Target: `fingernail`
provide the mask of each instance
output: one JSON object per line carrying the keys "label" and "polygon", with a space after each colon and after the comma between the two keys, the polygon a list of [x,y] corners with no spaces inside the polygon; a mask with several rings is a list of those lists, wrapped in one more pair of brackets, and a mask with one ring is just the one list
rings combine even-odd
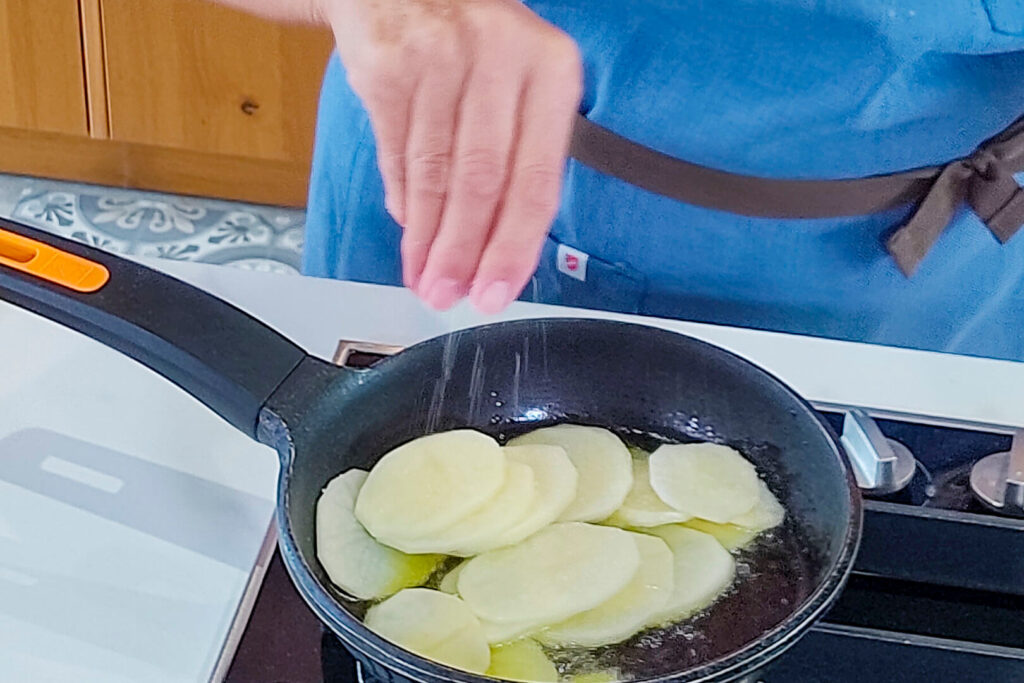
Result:
{"label": "fingernail", "polygon": [[512,289],[509,283],[505,281],[495,281],[481,289],[475,286],[471,294],[471,299],[478,310],[486,314],[496,314],[505,309],[513,301]]}
{"label": "fingernail", "polygon": [[450,278],[443,278],[436,281],[429,289],[424,297],[425,301],[432,307],[438,310],[445,310],[449,308],[462,298],[465,294],[464,289],[458,281]]}

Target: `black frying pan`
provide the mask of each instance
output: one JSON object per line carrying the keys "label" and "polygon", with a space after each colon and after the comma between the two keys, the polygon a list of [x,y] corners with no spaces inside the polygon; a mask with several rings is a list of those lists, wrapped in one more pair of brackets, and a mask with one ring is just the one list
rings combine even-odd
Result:
{"label": "black frying pan", "polygon": [[189,392],[239,430],[277,450],[281,459],[277,515],[282,557],[304,599],[371,673],[384,680],[478,683],[487,679],[438,665],[396,647],[365,629],[359,620],[360,608],[331,585],[314,554],[314,508],[324,484],[351,467],[369,468],[388,449],[422,434],[462,427],[475,428],[503,439],[542,424],[568,421],[609,427],[639,446],[712,437],[738,447],[764,471],[789,511],[787,524],[740,561],[744,578],[733,592],[692,623],[597,652],[596,664],[614,665],[640,680],[725,681],[745,679],[791,645],[834,602],[850,571],[861,529],[860,499],[848,465],[835,438],[806,402],[768,373],[724,350],[682,335],[644,326],[584,319],[523,320],[464,330],[418,344],[363,371],[341,368],[312,357],[273,330],[229,304],[184,283],[116,256],[0,219],[0,297],[95,338],[141,362]]}

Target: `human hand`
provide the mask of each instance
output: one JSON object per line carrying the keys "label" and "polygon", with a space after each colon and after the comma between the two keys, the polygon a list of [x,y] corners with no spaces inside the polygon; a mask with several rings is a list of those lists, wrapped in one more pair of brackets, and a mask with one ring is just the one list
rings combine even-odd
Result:
{"label": "human hand", "polygon": [[403,227],[401,250],[404,283],[435,309],[446,309],[467,295],[478,309],[489,314],[502,310],[518,296],[536,270],[540,252],[557,209],[572,125],[582,92],[582,65],[575,41],[515,0],[318,0],[320,16],[331,24],[350,85],[365,105],[374,132],[389,214]]}

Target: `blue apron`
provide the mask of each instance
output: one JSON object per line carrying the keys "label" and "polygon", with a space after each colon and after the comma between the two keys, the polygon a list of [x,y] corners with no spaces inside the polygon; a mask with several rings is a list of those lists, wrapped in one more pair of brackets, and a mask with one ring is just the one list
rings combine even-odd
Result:
{"label": "blue apron", "polygon": [[[938,164],[963,156],[1024,113],[1024,0],[738,0],[674,1],[529,1],[530,8],[575,37],[585,58],[585,94],[581,109],[588,118],[632,140],[692,163],[754,176],[788,178],[855,178]],[[1024,236],[1001,245],[974,214],[963,208],[910,280],[902,275],[884,248],[885,237],[910,214],[910,208],[865,217],[789,220],[753,218],[701,208],[655,195],[570,161],[560,209],[536,274],[521,299],[1024,361]],[[304,270],[309,275],[400,285],[399,230],[385,211],[372,134],[365,111],[347,85],[339,60],[331,59],[322,93],[308,209]]]}

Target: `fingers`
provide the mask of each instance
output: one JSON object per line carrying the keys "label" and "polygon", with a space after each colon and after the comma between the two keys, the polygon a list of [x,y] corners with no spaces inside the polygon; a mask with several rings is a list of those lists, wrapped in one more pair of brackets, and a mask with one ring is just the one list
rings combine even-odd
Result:
{"label": "fingers", "polygon": [[[441,220],[450,178],[450,158],[455,132],[458,104],[462,89],[462,79],[452,77],[452,73],[442,69],[433,69],[424,75],[416,91],[405,153],[406,166],[405,213],[404,232],[401,245],[404,285],[420,293],[420,278]],[[449,293],[437,292],[439,300],[464,296],[449,286]]]}
{"label": "fingers", "polygon": [[514,148],[512,169],[501,207],[477,268],[470,296],[471,301],[480,311],[490,314],[500,312],[519,295],[535,271],[547,233],[558,209],[564,168],[574,119],[581,95],[582,69],[575,45],[568,41],[557,67],[534,71],[526,84],[519,119],[519,131]]}
{"label": "fingers", "polygon": [[440,225],[431,247],[418,291],[427,303],[438,309],[448,308],[468,293],[479,260],[491,231],[498,204],[506,186],[523,78],[522,70],[485,58],[475,65],[467,83],[460,107],[457,131],[452,152],[451,176]]}
{"label": "fingers", "polygon": [[405,152],[410,115],[409,94],[415,83],[414,75],[399,68],[397,56],[387,55],[379,57],[379,62],[372,69],[352,70],[348,75],[351,86],[363,101],[369,116],[377,147],[377,159],[384,186],[386,207],[391,216],[400,224],[405,223]]}
{"label": "fingers", "polygon": [[405,154],[409,108],[407,99],[403,98],[388,112],[371,113],[371,124],[377,145],[377,160],[385,191],[385,205],[388,212],[399,225],[405,225],[405,205],[406,185]]}

